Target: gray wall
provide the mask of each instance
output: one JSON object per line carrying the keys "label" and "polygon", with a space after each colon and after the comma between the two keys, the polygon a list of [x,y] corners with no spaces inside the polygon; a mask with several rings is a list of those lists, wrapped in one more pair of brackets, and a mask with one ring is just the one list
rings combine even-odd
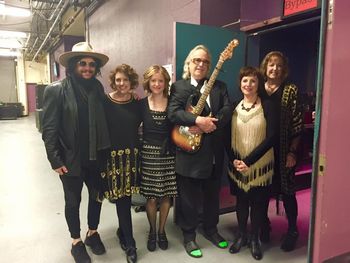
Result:
{"label": "gray wall", "polygon": [[122,0],[115,1],[108,0],[92,14],[89,19],[90,41],[95,50],[105,53],[110,57],[110,60],[102,70],[102,81],[109,90],[108,76],[110,71],[117,65],[124,63],[133,66],[140,76],[141,81],[142,75],[146,68],[153,64],[173,64],[174,42],[174,21],[199,24],[200,20],[200,0],[191,1],[187,0]]}
{"label": "gray wall", "polygon": [[15,66],[15,62],[13,58],[1,57],[0,58],[0,84],[1,82],[0,91],[0,101],[3,102],[18,102],[18,100],[16,88],[16,79]]}

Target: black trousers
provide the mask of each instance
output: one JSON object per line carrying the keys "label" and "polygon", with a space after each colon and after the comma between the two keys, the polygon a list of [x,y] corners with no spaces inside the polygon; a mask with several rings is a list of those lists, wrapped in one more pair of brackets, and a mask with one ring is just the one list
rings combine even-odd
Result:
{"label": "black trousers", "polygon": [[196,179],[177,175],[178,181],[178,189],[179,195],[178,200],[179,204],[178,219],[179,225],[182,229],[185,243],[194,240],[196,236],[196,229],[199,223],[199,217],[201,213],[202,215],[203,227],[206,234],[210,235],[217,232],[217,225],[219,221],[219,192],[221,184],[221,177],[212,177],[205,179]]}
{"label": "black trousers", "polygon": [[127,248],[136,246],[135,241],[133,237],[132,218],[131,217],[131,196],[125,196],[115,201],[116,207],[119,225],[120,230],[125,240],[125,244]]}
{"label": "black trousers", "polygon": [[101,203],[96,201],[96,197],[94,193],[93,182],[93,176],[97,176],[97,170],[95,165],[90,165],[86,167],[82,167],[82,171],[81,176],[69,176],[61,175],[60,178],[62,182],[64,191],[65,207],[65,216],[68,226],[70,234],[73,239],[77,239],[80,238],[80,221],[79,212],[81,200],[81,194],[84,182],[87,187],[89,192],[88,211],[88,217],[87,215],[89,229],[94,230],[98,228],[100,217],[101,207]]}
{"label": "black trousers", "polygon": [[268,200],[270,188],[268,187],[255,187],[246,192],[241,189],[237,188],[237,196],[236,213],[239,229],[242,234],[247,234],[247,222],[250,214],[251,226],[251,232],[253,236],[258,237],[259,232],[264,216],[266,200]]}

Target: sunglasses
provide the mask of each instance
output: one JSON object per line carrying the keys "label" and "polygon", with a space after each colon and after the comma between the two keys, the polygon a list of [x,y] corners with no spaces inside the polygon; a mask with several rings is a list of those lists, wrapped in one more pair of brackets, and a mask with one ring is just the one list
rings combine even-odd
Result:
{"label": "sunglasses", "polygon": [[203,63],[205,65],[209,65],[210,63],[210,61],[205,59],[203,60],[199,58],[193,58],[191,61],[196,65],[200,65],[198,64]]}
{"label": "sunglasses", "polygon": [[96,68],[96,64],[97,66],[96,62],[87,62],[82,60],[78,62],[78,65],[82,67],[84,67],[88,65],[88,66],[92,68]]}

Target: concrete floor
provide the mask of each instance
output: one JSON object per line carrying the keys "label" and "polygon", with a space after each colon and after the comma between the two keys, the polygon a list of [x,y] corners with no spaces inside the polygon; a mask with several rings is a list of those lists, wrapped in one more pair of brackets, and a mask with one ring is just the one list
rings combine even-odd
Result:
{"label": "concrete floor", "polygon": [[[47,160],[44,145],[41,139],[41,135],[36,129],[34,115],[14,120],[0,120],[0,127],[0,241],[0,262],[23,263],[63,263],[74,262],[70,254],[70,238],[65,221],[62,185],[58,177],[51,169]],[[194,259],[188,256],[182,247],[182,234],[174,223],[171,209],[167,227],[167,235],[170,243],[167,251],[157,250],[151,254],[146,247],[146,233],[148,229],[148,224],[145,212],[133,213],[134,234],[138,249],[139,262],[165,262],[169,263],[190,262],[246,262],[255,262],[251,256],[249,249],[244,248],[239,254],[232,255],[227,251],[216,248],[199,234],[196,240],[203,250],[203,257],[199,259]],[[268,245],[263,245],[264,255],[262,262],[275,262],[296,263],[307,261],[307,248],[310,199],[309,191],[298,192],[300,237],[296,250],[287,254],[279,249],[280,239],[286,228],[286,221],[283,217],[275,216],[271,205],[270,217],[272,222],[272,242]],[[116,241],[115,232],[117,225],[115,206],[105,201],[102,210],[99,231],[108,253],[101,256],[96,256],[89,252],[94,262],[126,262],[124,253]],[[237,226],[235,213],[221,215],[219,229],[220,233],[231,242],[233,238],[233,232]],[[81,209],[82,236],[85,236],[86,228],[87,191],[84,187]]]}

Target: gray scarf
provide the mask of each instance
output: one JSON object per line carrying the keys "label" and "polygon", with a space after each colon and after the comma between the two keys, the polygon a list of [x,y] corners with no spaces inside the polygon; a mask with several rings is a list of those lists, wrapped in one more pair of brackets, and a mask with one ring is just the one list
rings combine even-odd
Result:
{"label": "gray scarf", "polygon": [[77,92],[77,96],[80,96],[84,101],[88,103],[89,125],[89,160],[97,160],[97,151],[109,148],[111,144],[110,141],[107,125],[105,114],[103,106],[103,88],[101,83],[95,78],[88,80],[81,79],[74,76],[72,76],[73,84],[74,88]]}

